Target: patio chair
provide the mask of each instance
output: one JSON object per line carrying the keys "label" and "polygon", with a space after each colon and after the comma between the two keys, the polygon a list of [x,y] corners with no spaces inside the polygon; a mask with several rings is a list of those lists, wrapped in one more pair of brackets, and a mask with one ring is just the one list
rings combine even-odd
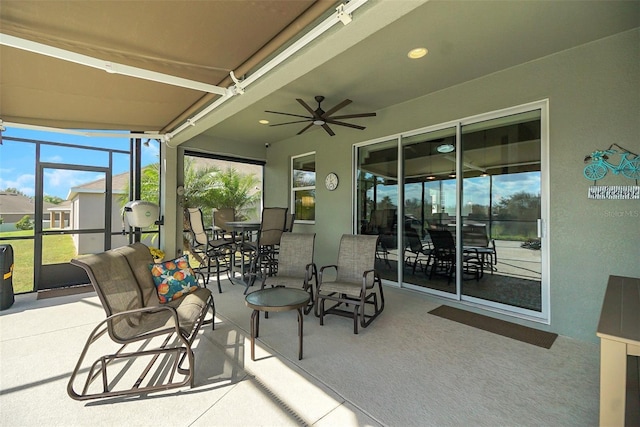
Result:
{"label": "patio chair", "polygon": [[497,253],[494,239],[489,239],[485,231],[477,231],[465,230],[463,227],[463,246],[466,248],[472,248],[476,250],[480,256],[485,267],[488,268],[492,275],[496,269],[497,261]]}
{"label": "patio chair", "polygon": [[216,239],[224,239],[233,242],[233,235],[227,226],[227,222],[235,221],[235,212],[233,208],[215,208],[213,211],[213,225],[214,235]]}
{"label": "patio chair", "polygon": [[[384,298],[381,280],[374,267],[378,236],[372,235],[354,235],[344,234],[341,239],[338,254],[338,261],[336,265],[323,266],[319,272],[319,279],[316,292],[316,306],[315,313],[320,319],[320,325],[324,325],[324,314],[334,314],[353,318],[354,326],[354,334],[358,334],[358,322],[364,329],[384,310]],[[327,269],[335,270],[336,276],[334,280],[325,280],[324,274]],[[327,300],[334,303],[329,308],[325,309],[325,304]]]}
{"label": "patio chair", "polygon": [[189,251],[199,263],[199,266],[194,268],[195,271],[202,272],[206,271],[206,283],[208,283],[212,274],[212,268],[215,268],[215,275],[219,292],[221,293],[220,273],[225,271],[230,278],[231,264],[232,241],[223,238],[213,239],[213,233],[210,235],[204,227],[202,211],[198,208],[188,208],[184,210],[190,234],[189,247]]}
{"label": "patio chair", "polygon": [[409,253],[409,254],[405,256],[405,264],[412,265],[412,273],[414,276],[418,264],[422,264],[423,259],[421,255],[427,256],[426,261],[422,267],[426,271],[431,261],[433,252],[429,243],[423,243],[417,231],[412,227],[407,227],[405,230],[405,251]]}
{"label": "patio chair", "polygon": [[293,227],[294,225],[295,217],[295,213],[289,213],[287,215],[285,227],[285,232],[292,232]]}
{"label": "patio chair", "polygon": [[[433,264],[431,268],[429,278],[432,279],[434,274],[444,274],[448,279],[447,283],[450,283],[454,276],[456,268],[456,250],[455,241],[451,232],[447,230],[436,230],[430,229],[428,230],[433,246],[432,254],[433,260]],[[463,249],[462,260],[463,261],[462,270],[463,274],[467,274],[478,280],[483,276],[483,264],[480,256],[478,252],[474,247],[467,249]]]}
{"label": "patio chair", "polygon": [[285,229],[287,217],[288,208],[272,207],[263,208],[261,223],[256,241],[245,243],[245,247],[242,251],[253,251],[251,270],[254,274],[262,273],[260,274],[271,275],[276,273],[277,265],[277,249]]}
{"label": "patio chair", "polygon": [[[262,289],[266,286],[279,287],[302,288],[310,293],[310,302],[304,311],[307,315],[314,306],[315,297],[314,293],[317,288],[317,271],[316,266],[313,261],[314,249],[315,233],[284,233],[281,238],[279,248],[279,255],[277,273],[271,276],[263,276]],[[313,280],[316,284],[314,289]]]}
{"label": "patio chair", "polygon": [[[175,295],[170,301],[161,304],[151,271],[151,266],[156,267],[148,247],[141,243],[134,244],[72,260],[71,264],[84,269],[99,298],[107,317],[97,325],[89,336],[67,386],[68,395],[76,400],[80,400],[148,393],[187,385],[194,386],[195,361],[192,345],[202,325],[210,323],[214,324],[215,308],[211,291],[192,281],[188,291],[182,296]],[[79,374],[87,375],[81,390],[76,391],[74,384]],[[119,347],[116,351],[112,345],[107,345],[100,339],[106,335]],[[210,309],[213,315],[210,319],[204,320]]]}

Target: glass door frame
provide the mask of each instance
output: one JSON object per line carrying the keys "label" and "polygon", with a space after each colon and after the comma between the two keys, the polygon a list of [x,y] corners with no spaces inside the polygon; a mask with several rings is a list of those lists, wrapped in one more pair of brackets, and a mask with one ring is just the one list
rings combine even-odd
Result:
{"label": "glass door frame", "polygon": [[[86,272],[68,263],[52,264],[43,264],[43,237],[53,235],[98,234],[104,234],[104,250],[111,249],[112,225],[111,217],[112,205],[112,164],[111,159],[109,167],[101,167],[81,165],[44,162],[37,162],[36,175],[35,199],[34,248],[34,291],[86,283]],[[63,229],[52,231],[43,230],[44,210],[43,202],[45,169],[69,170],[74,171],[104,173],[105,185],[105,201],[104,224],[103,228],[74,230],[70,222],[70,229]],[[44,277],[48,277],[47,282],[52,282],[53,286],[41,286]]]}
{"label": "glass door frame", "polygon": [[[506,116],[530,112],[536,110],[540,110],[540,187],[541,217],[538,221],[538,237],[541,243],[541,311],[538,313],[531,310],[523,309],[465,295],[460,295],[460,300],[495,311],[546,324],[550,324],[550,252],[548,222],[550,215],[550,208],[549,204],[550,194],[548,156],[549,144],[549,102],[547,98],[543,100],[482,114],[459,120],[460,131],[465,126]],[[462,183],[458,179],[457,192],[457,221],[460,221],[462,194],[463,189]],[[464,147],[457,154],[456,175],[461,176],[463,166],[462,155]],[[459,228],[456,235],[456,244],[462,246],[462,234]],[[463,254],[458,253],[458,267]],[[462,290],[461,285],[457,283],[458,291]],[[458,134],[458,141],[461,141],[461,134]]]}
{"label": "glass door frame", "polygon": [[[538,232],[541,243],[541,311],[537,312],[462,294],[462,251],[457,249],[456,276],[456,294],[448,293],[409,284],[403,282],[403,269],[399,261],[397,276],[398,282],[384,281],[388,285],[415,290],[515,317],[547,324],[550,324],[550,301],[549,266],[550,252],[548,222],[550,216],[549,197],[550,192],[548,160],[549,132],[549,122],[548,99],[503,109],[398,134],[367,141],[353,145],[352,156],[352,203],[353,232],[357,233],[359,229],[357,222],[357,192],[358,150],[362,147],[396,139],[398,143],[398,182],[404,182],[403,138],[455,127],[457,144],[462,140],[462,126],[540,109],[540,174],[541,186],[540,190],[541,214],[539,221]],[[460,144],[461,149],[456,149],[456,207],[455,211],[456,223],[461,224],[462,216],[462,204],[463,180],[459,179],[463,172],[463,148]],[[404,185],[398,185],[397,216],[398,236],[404,236],[404,212]],[[462,228],[457,226],[455,238],[457,248],[462,248]],[[405,243],[399,239],[399,249]]]}

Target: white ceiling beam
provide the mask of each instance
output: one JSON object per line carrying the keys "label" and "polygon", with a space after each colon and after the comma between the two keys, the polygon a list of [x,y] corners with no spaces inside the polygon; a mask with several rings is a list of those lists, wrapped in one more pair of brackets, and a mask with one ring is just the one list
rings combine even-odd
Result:
{"label": "white ceiling beam", "polygon": [[0,44],[3,45],[39,54],[48,56],[82,65],[103,70],[109,73],[124,75],[132,77],[209,93],[213,93],[223,95],[227,94],[227,89],[213,85],[152,71],[100,59],[24,39],[9,35],[0,33]]}
{"label": "white ceiling beam", "polygon": [[87,137],[114,138],[129,138],[154,139],[166,142],[167,138],[167,134],[162,134],[155,132],[134,133],[130,132],[107,132],[85,131],[74,130],[27,124],[8,122],[0,120],[0,130],[4,130],[5,127],[42,131],[45,132],[52,132],[73,135]]}

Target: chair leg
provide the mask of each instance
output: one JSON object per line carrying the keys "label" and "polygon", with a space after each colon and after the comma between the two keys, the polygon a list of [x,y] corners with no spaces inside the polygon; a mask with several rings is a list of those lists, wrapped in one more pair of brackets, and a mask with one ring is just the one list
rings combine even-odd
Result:
{"label": "chair leg", "polygon": [[311,283],[310,282],[305,290],[310,293],[310,298],[309,305],[306,306],[304,310],[304,315],[309,314],[314,307],[315,305],[315,301],[314,296],[313,287]]}
{"label": "chair leg", "polygon": [[[354,334],[358,334],[358,313],[359,309],[358,305],[355,305],[354,303],[354,312],[353,316],[354,324]],[[362,304],[362,314],[364,320],[364,307]]]}
{"label": "chair leg", "polygon": [[218,256],[216,256],[216,277],[219,293],[222,293],[220,279],[220,260]]}

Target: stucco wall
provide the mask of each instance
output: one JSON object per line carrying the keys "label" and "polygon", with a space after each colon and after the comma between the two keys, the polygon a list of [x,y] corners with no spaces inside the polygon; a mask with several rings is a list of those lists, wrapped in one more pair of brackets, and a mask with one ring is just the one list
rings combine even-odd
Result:
{"label": "stucco wall", "polygon": [[[334,263],[340,234],[352,232],[352,144],[359,142],[544,99],[549,99],[549,132],[550,212],[549,230],[551,309],[551,324],[548,329],[563,335],[596,342],[595,332],[608,275],[614,274],[640,277],[640,201],[598,201],[586,199],[589,182],[582,177],[583,156],[616,142],[632,152],[640,153],[640,30],[633,30],[472,81],[380,111],[377,118],[367,121],[367,130],[359,132],[341,128],[334,138],[318,129],[274,144],[267,150],[265,206],[287,206],[289,201],[289,156],[316,150],[317,190],[316,225],[296,225],[294,231],[316,231],[316,261],[319,265]],[[324,189],[324,178],[329,171],[336,171],[342,179],[338,190],[331,192]],[[633,184],[628,179],[608,177],[601,185]]]}

